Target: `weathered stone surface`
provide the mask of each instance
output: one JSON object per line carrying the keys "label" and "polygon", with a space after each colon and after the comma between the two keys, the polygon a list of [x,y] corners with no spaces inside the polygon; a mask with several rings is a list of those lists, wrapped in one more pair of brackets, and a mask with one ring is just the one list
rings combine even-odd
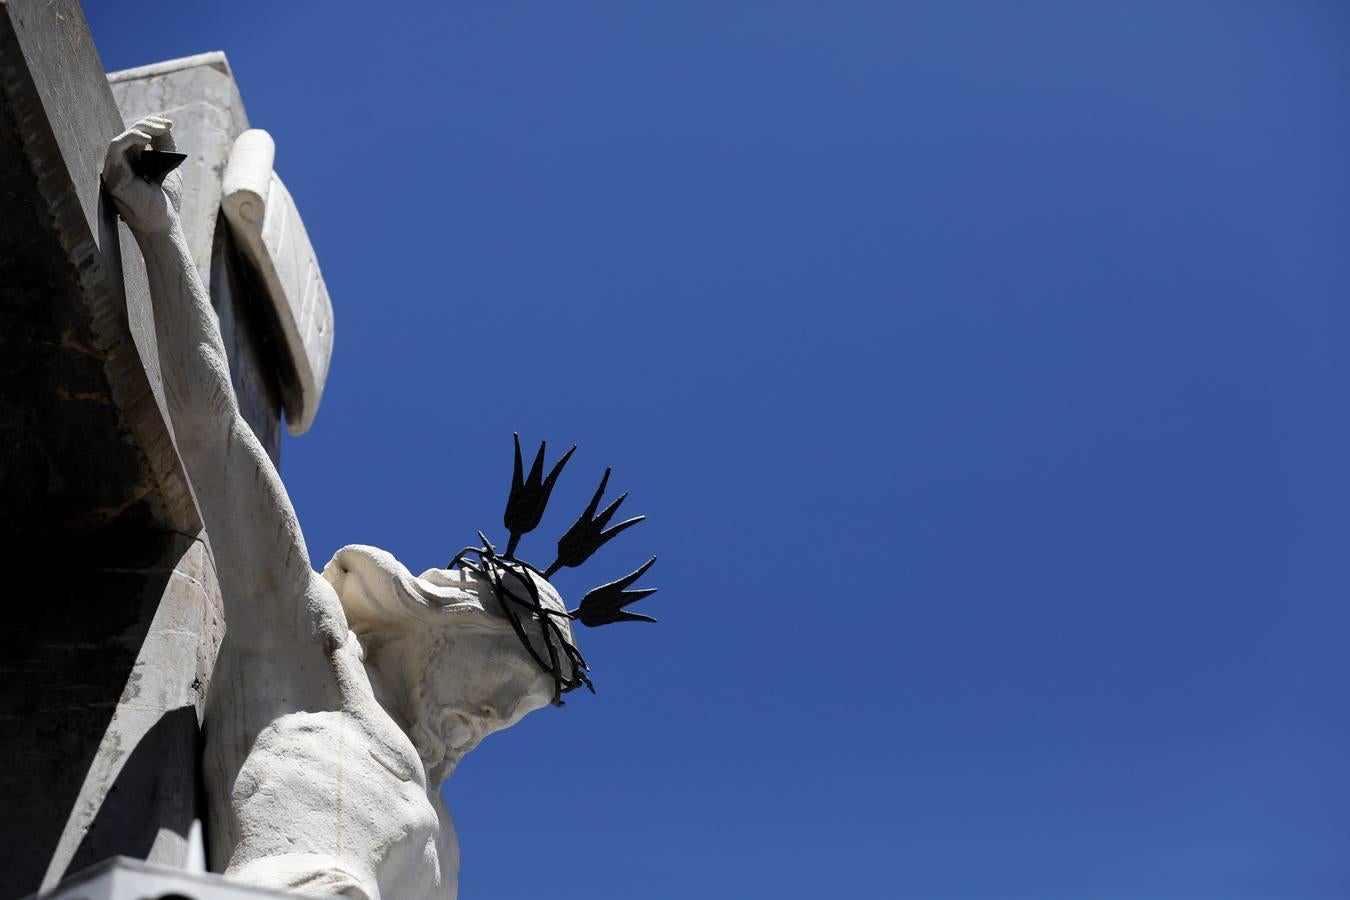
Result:
{"label": "weathered stone surface", "polygon": [[150,897],[169,898],[186,898],[190,900],[241,900],[294,897],[290,894],[245,886],[205,873],[190,873],[120,857],[112,859],[81,872],[64,882],[51,894],[45,896],[45,900],[145,900]]}
{"label": "weathered stone surface", "polygon": [[0,759],[0,795],[13,813],[0,822],[0,868],[7,873],[0,896],[14,897],[54,883],[68,870],[117,852],[180,863],[188,827],[197,811],[198,719],[221,631],[218,590],[200,535],[201,523],[169,426],[143,263],[134,242],[100,191],[99,175],[108,140],[124,127],[78,5],[74,0],[8,0],[0,3],[0,448],[0,555],[11,561],[6,623],[15,634],[0,659]]}
{"label": "weathered stone surface", "polygon": [[265,299],[265,289],[261,286],[256,272],[243,257],[229,228],[225,226],[222,215],[220,226],[215,229],[210,280],[207,284],[212,304],[216,312],[229,361],[232,383],[243,415],[275,465],[279,466],[282,435],[281,420],[284,386],[295,383],[295,375],[274,314]]}
{"label": "weathered stone surface", "polygon": [[177,865],[187,856],[186,835],[198,810],[198,725],[224,624],[213,567],[201,541],[175,534],[106,532],[73,548],[55,548],[56,558],[32,558],[14,588],[32,611],[18,618],[4,664],[5,767],[2,788],[8,808],[24,810],[23,826],[9,830],[0,846],[8,890],[25,891],[52,885],[64,874],[118,853]]}
{"label": "weathered stone surface", "polygon": [[[0,345],[0,440],[7,449],[0,485],[0,540],[8,546],[94,531],[119,518],[137,518],[188,532],[200,526],[167,423],[157,365],[143,366],[138,343],[148,311],[148,291],[134,242],[102,199],[98,182],[104,147],[122,127],[77,3],[9,0],[0,5],[0,187],[5,201],[0,222]],[[58,452],[80,446],[82,453]]]}
{"label": "weathered stone surface", "polygon": [[189,155],[180,171],[183,183],[182,227],[200,278],[207,285],[224,334],[233,383],[245,418],[276,465],[280,463],[282,395],[296,379],[289,351],[261,280],[241,256],[221,214],[222,180],[235,139],[248,128],[248,119],[226,56],[218,51],[110,73],[107,80],[125,121],[131,122],[155,113],[172,118],[177,149]]}

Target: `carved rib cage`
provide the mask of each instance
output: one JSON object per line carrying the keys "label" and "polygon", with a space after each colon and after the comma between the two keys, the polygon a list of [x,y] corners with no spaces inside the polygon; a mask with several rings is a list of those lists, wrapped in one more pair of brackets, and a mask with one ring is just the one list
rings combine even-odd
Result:
{"label": "carved rib cage", "polygon": [[[645,519],[640,515],[607,527],[627,495],[626,491],[597,514],[612,471],[608,466],[588,506],[558,541],[556,559],[542,571],[515,556],[521,538],[539,525],[556,481],[577,447],[573,444],[544,477],[546,442],[541,443],[527,476],[524,472],[518,433],[514,435],[514,460],[512,485],[502,520],[509,535],[506,551],[500,555],[482,532],[477,532],[483,546],[462,549],[450,562],[448,568],[467,568],[488,581],[513,630],[535,662],[554,679],[554,705],[563,706],[562,694],[583,686],[594,692],[587,663],[556,620],[566,618],[591,627],[622,621],[657,621],[652,617],[627,611],[627,606],[656,592],[655,588],[627,590],[657,560],[654,556],[632,573],[586,592],[577,608],[566,612],[545,606],[534,577],[547,580],[562,567],[577,568],[614,537]],[[521,611],[538,619],[543,639],[543,652],[536,648],[521,617]]]}

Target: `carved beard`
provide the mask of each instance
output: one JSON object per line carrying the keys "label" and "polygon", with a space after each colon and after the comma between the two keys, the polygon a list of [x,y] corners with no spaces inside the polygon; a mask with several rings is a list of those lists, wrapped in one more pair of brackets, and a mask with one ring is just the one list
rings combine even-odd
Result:
{"label": "carved beard", "polygon": [[410,728],[409,735],[428,774],[429,783],[438,783],[447,779],[464,755],[476,747],[483,737],[481,730],[474,727],[466,717],[449,710],[441,710],[423,714]]}
{"label": "carved beard", "polygon": [[[432,699],[434,692],[432,682],[433,665],[424,668],[412,691],[412,713],[414,717],[408,730],[408,734],[426,770],[429,785],[436,786],[449,777],[463,756],[476,747],[485,735],[485,729],[466,713],[453,707],[437,706]],[[439,635],[432,639],[427,658],[432,661],[443,658],[448,651],[449,639]]]}

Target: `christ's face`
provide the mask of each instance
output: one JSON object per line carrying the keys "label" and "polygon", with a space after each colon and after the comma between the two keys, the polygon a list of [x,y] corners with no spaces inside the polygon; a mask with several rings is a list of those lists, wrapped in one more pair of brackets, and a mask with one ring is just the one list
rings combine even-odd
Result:
{"label": "christ's face", "polygon": [[446,761],[452,764],[477,745],[486,735],[514,724],[530,712],[548,705],[553,698],[554,682],[530,656],[514,632],[496,629],[456,628],[440,636],[434,660],[424,675],[418,704],[429,721],[425,725],[444,743]]}

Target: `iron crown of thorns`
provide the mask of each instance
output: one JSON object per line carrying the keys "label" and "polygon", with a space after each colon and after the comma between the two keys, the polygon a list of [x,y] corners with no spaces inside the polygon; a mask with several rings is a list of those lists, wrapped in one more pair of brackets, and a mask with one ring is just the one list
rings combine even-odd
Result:
{"label": "iron crown of thorns", "polygon": [[[645,519],[640,515],[607,527],[627,495],[626,491],[596,514],[612,472],[608,466],[588,506],[557,542],[557,558],[543,571],[514,556],[521,537],[538,527],[556,480],[576,449],[574,444],[557,462],[547,476],[543,476],[546,442],[541,443],[528,475],[524,477],[518,432],[514,438],[514,465],[512,485],[502,522],[510,534],[505,552],[500,555],[481,531],[477,533],[484,546],[464,548],[452,559],[447,568],[463,568],[477,573],[488,581],[514,632],[537,664],[554,679],[554,705],[563,706],[562,694],[583,686],[594,693],[586,662],[557,620],[577,620],[589,628],[621,621],[657,621],[649,616],[627,611],[624,607],[656,592],[655,588],[628,590],[656,561],[654,556],[632,573],[586,592],[577,608],[566,612],[545,606],[533,576],[547,580],[562,567],[577,568],[614,537]],[[539,619],[546,656],[533,645],[520,616],[521,610]]]}

